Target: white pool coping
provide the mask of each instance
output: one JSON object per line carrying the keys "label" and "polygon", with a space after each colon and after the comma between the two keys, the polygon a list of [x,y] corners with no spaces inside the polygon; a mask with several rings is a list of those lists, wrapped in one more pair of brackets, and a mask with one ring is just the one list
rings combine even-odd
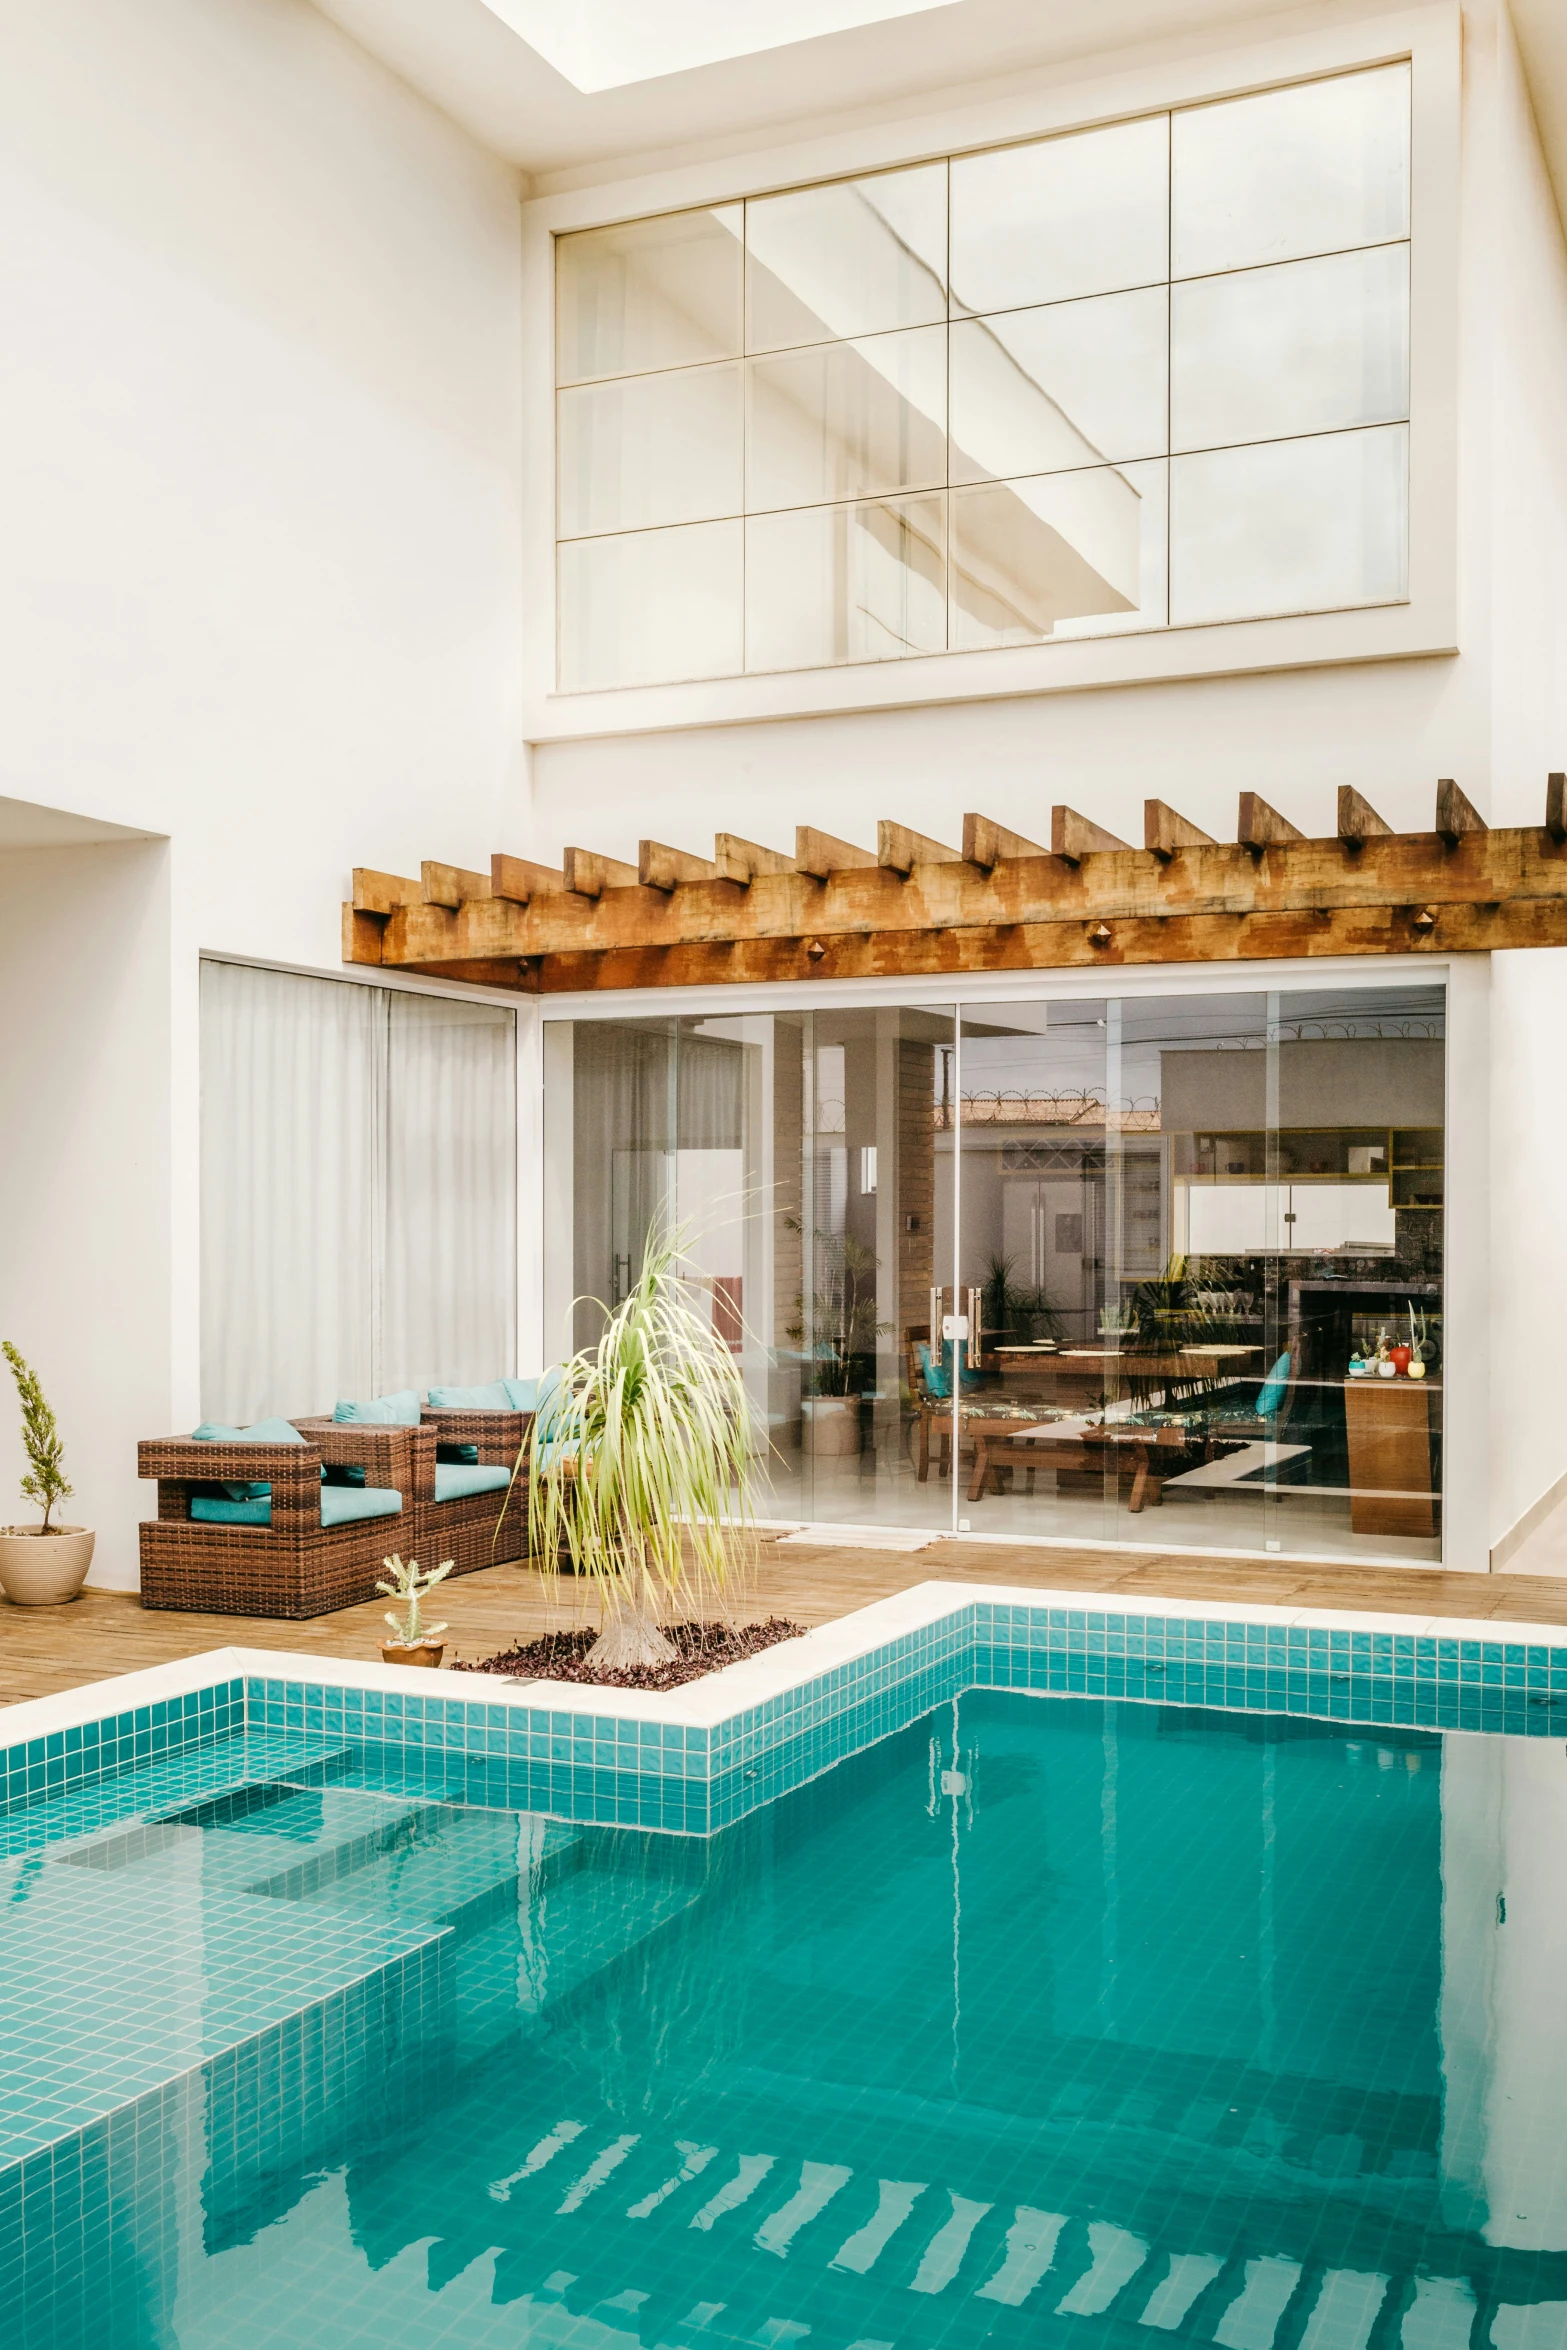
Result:
{"label": "white pool coping", "polygon": [[931,1580],[865,1606],[671,1692],[651,1692],[481,1674],[452,1675],[358,1659],[228,1645],[0,1708],[0,1747],[10,1747],[241,1677],[353,1689],[548,1712],[715,1728],[771,1698],[797,1690],[821,1676],[977,1603],[1040,1610],[1063,1608],[1119,1617],[1200,1620],[1207,1622],[1567,1647],[1567,1592],[1560,1625],[1416,1614],[1294,1608],[1138,1593],[1135,1597],[1072,1589]]}

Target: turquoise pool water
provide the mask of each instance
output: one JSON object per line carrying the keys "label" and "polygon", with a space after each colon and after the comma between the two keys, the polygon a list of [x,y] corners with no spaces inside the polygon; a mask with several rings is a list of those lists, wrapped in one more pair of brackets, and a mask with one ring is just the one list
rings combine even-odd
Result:
{"label": "turquoise pool water", "polygon": [[52,1856],[19,1830],[0,1870],[0,1964],[45,2021],[113,1979],[112,2026],[82,2057],[80,2153],[34,2162],[0,2250],[29,2250],[0,2337],[24,2350],[412,2350],[560,2344],[574,2350],[935,2350],[936,2345],[1213,2343],[1235,2350],[1567,2350],[1567,1757],[1561,1743],[981,1690],[955,1701],[710,1839],[586,1827],[411,1791],[391,1750],[299,1739],[171,1760],[141,1807]]}

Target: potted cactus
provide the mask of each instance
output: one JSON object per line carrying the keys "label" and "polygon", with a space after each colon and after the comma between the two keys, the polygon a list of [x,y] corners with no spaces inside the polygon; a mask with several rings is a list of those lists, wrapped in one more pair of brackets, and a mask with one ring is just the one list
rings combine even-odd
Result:
{"label": "potted cactus", "polygon": [[78,1597],[92,1558],[95,1538],[92,1530],[52,1522],[55,1508],[73,1495],[63,1471],[63,1442],[36,1375],[12,1342],[4,1341],[2,1349],[16,1383],[21,1404],[23,1443],[29,1466],[20,1481],[20,1493],[43,1511],[41,1524],[0,1527],[0,1582],[12,1603],[33,1606],[61,1605]]}
{"label": "potted cactus", "polygon": [[425,1625],[421,1615],[421,1601],[435,1585],[453,1572],[454,1561],[449,1560],[430,1572],[422,1571],[415,1559],[405,1564],[397,1554],[382,1561],[391,1580],[377,1583],[377,1592],[402,1602],[402,1612],[387,1611],[383,1619],[393,1631],[393,1639],[380,1644],[383,1663],[438,1669],[442,1660],[445,1642],[439,1637],[448,1628],[445,1623]]}

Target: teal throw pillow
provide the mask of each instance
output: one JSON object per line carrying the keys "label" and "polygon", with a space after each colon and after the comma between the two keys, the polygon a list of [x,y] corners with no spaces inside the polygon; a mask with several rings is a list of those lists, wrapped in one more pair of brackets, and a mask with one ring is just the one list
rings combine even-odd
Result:
{"label": "teal throw pillow", "polygon": [[509,1389],[512,1383],[498,1379],[487,1384],[464,1387],[432,1387],[429,1391],[429,1402],[432,1409],[459,1410],[510,1410],[520,1408],[513,1402]]}
{"label": "teal throw pillow", "polygon": [[[275,1415],[244,1429],[213,1423],[202,1423],[192,1434],[192,1441],[305,1444],[306,1439],[287,1420]],[[236,1481],[224,1484],[222,1491],[227,1498],[236,1501],[270,1498],[270,1483],[261,1481]]]}
{"label": "teal throw pillow", "polygon": [[1292,1367],[1291,1355],[1286,1350],[1276,1361],[1258,1395],[1255,1408],[1259,1417],[1271,1417],[1280,1409],[1289,1385]]}
{"label": "teal throw pillow", "polygon": [[367,1401],[340,1399],[334,1408],[333,1421],[342,1424],[418,1426],[420,1419],[420,1405],[417,1391],[409,1389]]}

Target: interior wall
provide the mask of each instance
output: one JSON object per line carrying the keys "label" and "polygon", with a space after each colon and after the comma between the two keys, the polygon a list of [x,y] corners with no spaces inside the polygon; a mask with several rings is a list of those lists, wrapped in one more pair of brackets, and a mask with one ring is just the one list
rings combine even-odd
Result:
{"label": "interior wall", "polygon": [[[166,843],[150,842],[0,853],[0,1099],[6,1104],[6,1146],[0,1155],[0,1329],[30,1361],[58,1418],[73,1495],[61,1515],[97,1533],[92,1583],[134,1589],[137,1578],[137,1523],[156,1503],[136,1477],[136,1441],[171,1427],[170,1214],[169,863]],[[24,1466],[15,1394],[8,1368],[0,1379],[0,1520],[36,1523],[39,1512],[16,1491]]]}
{"label": "interior wall", "polygon": [[1567,1163],[1567,1097],[1561,1081],[1563,1038],[1567,1033],[1567,949],[1493,954],[1489,1138],[1491,1198],[1491,1502],[1489,1540],[1494,1549],[1567,1473],[1567,1352],[1559,1329],[1560,1301],[1567,1296],[1567,1218],[1562,1213],[1562,1172]]}

